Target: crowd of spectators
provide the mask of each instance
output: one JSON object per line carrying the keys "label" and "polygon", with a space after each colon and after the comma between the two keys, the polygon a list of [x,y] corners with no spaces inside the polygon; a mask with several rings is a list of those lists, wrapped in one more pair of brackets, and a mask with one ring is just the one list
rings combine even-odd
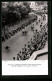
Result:
{"label": "crowd of spectators", "polygon": [[34,33],[33,38],[30,39],[30,41],[28,41],[28,43],[23,46],[25,47],[21,49],[23,50],[19,52],[16,57],[18,58],[13,57],[14,61],[15,59],[18,60],[25,60],[29,59],[32,54],[34,51],[39,51],[37,50],[43,49],[46,43],[47,40],[48,42],[48,23],[46,23],[43,27],[42,26],[40,31],[39,31],[36,29]]}

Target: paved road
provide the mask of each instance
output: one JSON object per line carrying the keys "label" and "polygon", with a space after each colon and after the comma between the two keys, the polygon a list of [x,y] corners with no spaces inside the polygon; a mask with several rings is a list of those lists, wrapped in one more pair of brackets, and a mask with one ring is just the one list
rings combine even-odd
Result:
{"label": "paved road", "polygon": [[48,60],[48,54],[41,56],[36,59],[38,60]]}
{"label": "paved road", "polygon": [[[13,60],[13,56],[15,56],[16,57],[19,52],[20,51],[21,51],[24,46],[24,44],[28,44],[27,43],[33,36],[33,32],[31,30],[31,25],[34,24],[34,29],[36,29],[40,30],[40,29],[39,25],[41,24],[36,25],[36,22],[31,23],[33,24],[28,25],[25,29],[28,30],[28,34],[25,36],[22,35],[22,31],[21,31],[17,33],[9,39],[2,43],[2,59],[5,60]],[[8,50],[5,49],[6,44],[7,45],[10,46],[10,49]],[[46,21],[43,22],[42,20],[42,18],[41,20],[43,23],[43,25],[47,22],[47,18]],[[41,16],[38,16],[38,19],[40,17],[41,18]]]}

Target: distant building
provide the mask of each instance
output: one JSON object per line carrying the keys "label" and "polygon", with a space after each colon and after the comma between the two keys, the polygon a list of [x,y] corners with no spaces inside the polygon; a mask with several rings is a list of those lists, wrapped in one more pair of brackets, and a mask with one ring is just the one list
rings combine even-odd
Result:
{"label": "distant building", "polygon": [[40,10],[44,8],[46,6],[47,8],[47,2],[45,1],[33,1],[29,2],[30,4],[30,8],[34,10]]}
{"label": "distant building", "polygon": [[34,1],[30,2],[31,4],[30,3],[30,8],[34,10],[40,10],[41,8],[41,6],[36,4],[36,1],[32,2]]}

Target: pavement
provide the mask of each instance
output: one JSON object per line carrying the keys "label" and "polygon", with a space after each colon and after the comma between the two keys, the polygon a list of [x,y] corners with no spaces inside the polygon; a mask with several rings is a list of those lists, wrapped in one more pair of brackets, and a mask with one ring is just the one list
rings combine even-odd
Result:
{"label": "pavement", "polygon": [[48,53],[44,55],[37,58],[37,60],[48,60]]}
{"label": "pavement", "polygon": [[[36,25],[36,21],[32,23],[25,28],[25,30],[29,31],[27,32],[29,33],[25,36],[22,35],[22,31],[21,31],[17,33],[9,39],[4,42],[2,42],[2,60],[13,60],[14,55],[17,60],[17,57],[16,57],[19,52],[21,51],[24,46],[25,43],[26,45],[28,41],[33,37],[33,33],[31,29],[32,24],[34,24],[34,31],[36,29],[40,30],[40,29],[39,25],[41,24]],[[41,20],[43,23],[43,25],[46,24],[48,19],[47,18],[46,16],[46,21],[42,21],[41,15],[40,17],[38,14],[38,19],[41,18]],[[5,49],[5,46],[10,46],[10,49],[8,50]]]}
{"label": "pavement", "polygon": [[[43,49],[33,52],[33,53],[29,59],[29,60],[33,60],[37,57],[37,59],[35,60],[47,60],[48,59],[47,56],[48,58],[48,54],[44,55],[41,54],[45,53],[48,53],[48,41],[47,41]],[[40,54],[42,55],[38,57],[37,56],[38,55]],[[46,55],[47,57],[45,57]]]}

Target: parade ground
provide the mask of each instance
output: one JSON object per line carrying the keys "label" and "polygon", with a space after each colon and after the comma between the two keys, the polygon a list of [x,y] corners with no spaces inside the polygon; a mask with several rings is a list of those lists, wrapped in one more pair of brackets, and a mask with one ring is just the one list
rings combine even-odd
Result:
{"label": "parade ground", "polygon": [[[33,37],[33,33],[31,29],[31,27],[34,23],[34,31],[36,28],[39,32],[40,30],[40,24],[42,21],[43,25],[44,26],[48,21],[48,16],[47,18],[48,15],[46,13],[46,20],[44,22],[41,16],[39,15],[37,15],[38,19],[37,20],[38,22],[39,17],[41,22],[40,23],[39,22],[37,26],[36,22],[37,21],[35,21],[26,27],[25,28],[26,31],[28,31],[27,35],[22,35],[22,29],[21,31],[17,33],[9,39],[3,42],[2,43],[2,60],[13,60],[14,55],[16,59],[17,58],[16,55],[21,51],[25,44],[27,44],[29,40]],[[43,58],[38,58],[38,60],[39,60],[43,59],[44,61],[44,57],[46,60],[48,56],[48,54],[42,57]],[[9,46],[10,48],[8,51],[7,49],[6,51],[5,46]],[[47,47],[48,44],[46,44],[46,48],[48,48],[48,45]],[[24,29],[23,28],[23,30],[24,30]]]}

